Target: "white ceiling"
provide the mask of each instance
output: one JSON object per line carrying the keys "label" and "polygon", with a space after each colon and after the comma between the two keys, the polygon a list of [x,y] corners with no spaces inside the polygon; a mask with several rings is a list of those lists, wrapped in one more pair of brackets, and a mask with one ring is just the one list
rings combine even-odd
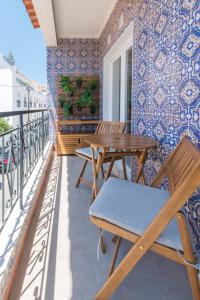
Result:
{"label": "white ceiling", "polygon": [[57,38],[98,38],[100,35],[114,7],[117,1],[118,0],[53,0],[54,15],[55,23]]}
{"label": "white ceiling", "polygon": [[56,46],[57,44],[56,32],[55,25],[54,17],[53,12],[52,0],[32,0],[37,17],[38,18],[41,30],[44,36],[45,41],[47,46]]}

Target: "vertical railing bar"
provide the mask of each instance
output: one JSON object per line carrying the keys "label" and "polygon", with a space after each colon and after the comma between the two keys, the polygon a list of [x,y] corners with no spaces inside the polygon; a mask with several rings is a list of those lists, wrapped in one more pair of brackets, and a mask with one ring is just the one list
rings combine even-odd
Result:
{"label": "vertical railing bar", "polygon": [[38,125],[39,133],[39,152],[40,154],[42,149],[41,148],[41,123],[42,125],[40,118],[39,119],[39,127]]}
{"label": "vertical railing bar", "polygon": [[37,117],[35,120],[35,162],[36,160],[38,151],[37,138]]}
{"label": "vertical railing bar", "polygon": [[5,146],[4,141],[5,143],[4,139],[4,135],[2,138],[2,226],[3,226],[5,219],[5,181],[4,166],[5,168],[4,161],[4,156]]}
{"label": "vertical railing bar", "polygon": [[25,130],[25,137],[24,135],[25,139],[24,148],[25,164],[26,176],[27,179],[28,175],[28,171],[29,170],[28,166],[29,168],[28,163],[28,158],[27,151],[28,147],[27,140],[27,129],[28,125],[27,124],[24,126]]}
{"label": "vertical railing bar", "polygon": [[12,186],[13,184],[12,193],[12,204],[11,204],[13,208],[13,201],[15,205],[16,198],[15,189],[16,173],[16,160],[14,146],[14,136],[12,132],[11,137],[11,155],[12,161],[11,159],[11,164],[12,170],[11,168],[12,174]]}
{"label": "vertical railing bar", "polygon": [[45,140],[44,142],[45,136],[44,121],[44,112],[42,112],[42,159],[44,159],[44,150]]}
{"label": "vertical railing bar", "polygon": [[24,133],[23,120],[23,116],[24,115],[20,114],[20,208],[23,209],[23,193],[24,177]]}
{"label": "vertical railing bar", "polygon": [[34,165],[35,167],[35,161],[37,154],[37,146],[36,141],[37,143],[36,134],[36,119],[34,122],[34,159],[33,157]]}
{"label": "vertical railing bar", "polygon": [[38,130],[37,133],[38,131],[38,158],[40,155],[40,120],[38,116],[38,128],[37,126]]}
{"label": "vertical railing bar", "polygon": [[18,130],[17,133],[16,137],[17,151],[17,198],[19,195],[19,189],[20,191],[19,186],[20,181],[19,179],[20,175],[19,177],[19,168],[20,154],[19,150],[20,146],[20,130]]}
{"label": "vertical railing bar", "polygon": [[12,210],[13,204],[13,188],[14,190],[13,182],[14,184],[13,175],[13,163],[12,159],[13,161],[12,145],[12,135],[11,133],[10,140],[10,156],[9,169],[7,171],[9,175],[10,172],[10,197],[11,195],[10,202],[10,206]]}
{"label": "vertical railing bar", "polygon": [[38,136],[37,138],[38,132],[37,124],[37,120],[36,118],[35,125],[35,137],[36,149],[35,160],[37,158],[38,152]]}
{"label": "vertical railing bar", "polygon": [[38,153],[40,157],[40,149],[41,151],[40,142],[40,127],[41,125],[39,117],[38,118]]}
{"label": "vertical railing bar", "polygon": [[8,204],[10,201],[10,205],[12,209],[12,179],[11,164],[11,154],[12,156],[11,149],[11,138],[9,142],[10,143],[9,148],[9,152],[7,165],[6,172],[7,182],[9,190],[10,198],[7,202]]}
{"label": "vertical railing bar", "polygon": [[31,136],[31,126],[32,126],[30,123],[29,128],[29,136],[28,134],[29,140],[29,154],[30,168],[30,172],[32,172],[32,156],[31,158],[32,153],[32,149]]}

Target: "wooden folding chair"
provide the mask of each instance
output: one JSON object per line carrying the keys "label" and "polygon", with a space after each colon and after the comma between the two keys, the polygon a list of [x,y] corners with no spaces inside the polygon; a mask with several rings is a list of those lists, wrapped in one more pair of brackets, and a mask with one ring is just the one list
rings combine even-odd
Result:
{"label": "wooden folding chair", "polygon": [[[93,203],[90,209],[90,218],[93,223],[104,230],[110,232],[118,237],[108,279],[95,298],[97,300],[107,300],[119,286],[128,274],[136,265],[147,251],[151,250],[172,260],[185,266],[188,274],[194,300],[200,300],[200,292],[198,274],[196,267],[196,261],[194,257],[184,214],[180,211],[190,197],[200,185],[200,153],[190,141],[187,137],[184,137],[168,159],[158,174],[153,181],[151,187],[115,178],[110,178],[105,182],[96,199]],[[131,249],[115,270],[114,268],[121,238],[126,239],[134,243]],[[158,188],[158,187],[166,176],[168,177],[170,192]]]}
{"label": "wooden folding chair", "polygon": [[[75,186],[78,188],[81,182],[86,185],[92,189],[93,187],[93,183],[88,182],[83,176],[87,166],[88,161],[89,162],[93,162],[93,157],[91,149],[91,147],[84,147],[86,148],[77,149],[75,153],[76,153],[76,155],[84,159],[85,160],[81,171]],[[126,128],[126,123],[121,122],[101,121],[100,121],[97,127],[95,134],[114,133],[124,133],[124,132]],[[126,159],[122,158],[123,170],[124,174],[126,171],[125,164],[125,160]],[[95,165],[97,164],[98,156],[98,151],[96,151],[95,154]],[[107,157],[103,162],[104,163],[110,162],[111,161],[111,157]],[[103,163],[101,166],[102,176],[104,177]],[[127,177],[127,173],[123,175]],[[97,172],[98,173],[99,169]]]}

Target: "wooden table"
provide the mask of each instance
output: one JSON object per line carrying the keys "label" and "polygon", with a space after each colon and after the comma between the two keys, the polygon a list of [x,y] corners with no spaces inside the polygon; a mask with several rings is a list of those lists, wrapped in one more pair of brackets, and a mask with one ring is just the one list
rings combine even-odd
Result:
{"label": "wooden table", "polygon": [[[124,173],[124,179],[127,179],[126,168],[125,163],[123,158],[127,156],[136,156],[138,160],[138,169],[136,177],[134,182],[138,182],[141,178],[144,182],[143,170],[145,162],[147,158],[149,149],[155,149],[157,146],[157,142],[149,137],[143,136],[139,136],[128,134],[96,134],[86,138],[86,142],[90,145],[92,149],[93,161],[93,201],[97,194],[97,181],[100,169],[103,163],[106,159],[111,157],[110,165],[106,177],[106,181],[111,174],[115,160],[119,159],[123,159],[122,162]],[[95,159],[95,152],[98,151],[98,160]]]}

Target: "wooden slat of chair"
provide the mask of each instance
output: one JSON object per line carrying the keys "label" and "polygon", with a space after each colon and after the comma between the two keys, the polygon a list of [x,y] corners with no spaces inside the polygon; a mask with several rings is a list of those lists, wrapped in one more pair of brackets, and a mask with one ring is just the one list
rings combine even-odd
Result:
{"label": "wooden slat of chair", "polygon": [[[126,128],[126,123],[122,122],[103,121],[100,121],[97,126],[97,128],[95,134],[112,133],[124,133]],[[86,167],[87,164],[84,162],[84,163],[79,176],[78,178],[75,186],[78,188],[81,182],[85,185],[86,181],[83,177]],[[92,162],[92,158],[81,154],[77,154],[78,156],[83,158],[88,161]],[[126,171],[124,167],[123,166],[124,173],[124,177],[126,177]],[[87,186],[91,186],[93,185],[89,182],[87,182]],[[108,159],[104,161],[106,162],[104,163],[111,161]],[[97,164],[97,162],[95,159],[95,164]],[[100,164],[99,167],[101,167]],[[124,162],[123,163],[124,165]]]}
{"label": "wooden slat of chair", "polygon": [[200,291],[198,277],[198,272],[182,260],[175,249],[169,248],[163,245],[159,245],[156,241],[159,236],[174,217],[177,216],[178,224],[183,246],[183,257],[190,263],[195,263],[195,258],[193,254],[189,236],[187,232],[187,226],[183,215],[180,210],[186,202],[189,197],[194,193],[200,184],[200,153],[189,140],[185,136],[168,159],[164,166],[155,178],[152,184],[153,187],[158,187],[165,176],[169,176],[171,196],[159,213],[145,231],[142,236],[138,236],[106,221],[95,217],[91,217],[91,221],[99,227],[108,231],[122,238],[125,238],[131,241],[135,244],[121,262],[115,271],[111,275],[95,298],[97,300],[104,300],[108,299],[118,287],[128,274],[134,267],[148,250],[152,250],[168,258],[186,266],[194,300],[200,300]]}

